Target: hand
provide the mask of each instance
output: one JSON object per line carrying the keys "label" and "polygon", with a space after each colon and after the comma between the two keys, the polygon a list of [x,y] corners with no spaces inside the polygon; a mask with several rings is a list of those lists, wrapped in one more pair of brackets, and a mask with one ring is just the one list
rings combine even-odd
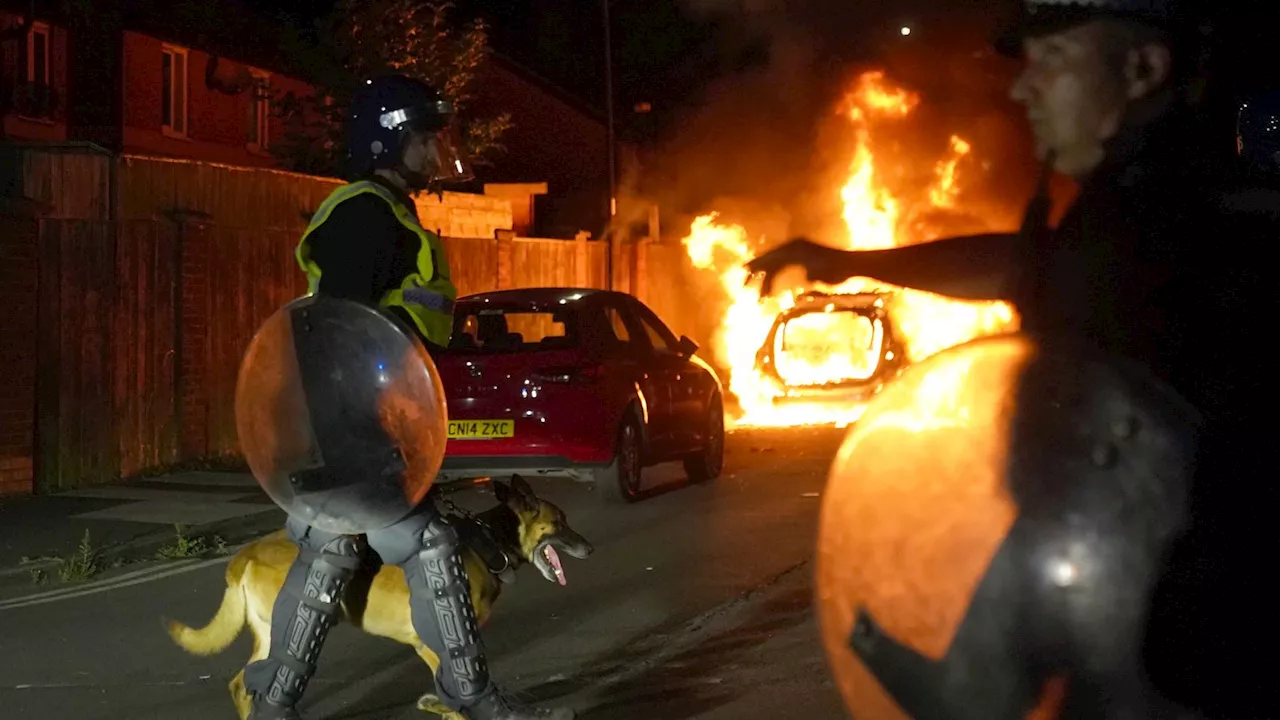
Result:
{"label": "hand", "polygon": [[761,296],[771,295],[776,276],[788,267],[797,266],[803,268],[809,281],[835,285],[853,276],[843,269],[845,252],[798,237],[747,262],[746,268],[750,278],[763,274]]}

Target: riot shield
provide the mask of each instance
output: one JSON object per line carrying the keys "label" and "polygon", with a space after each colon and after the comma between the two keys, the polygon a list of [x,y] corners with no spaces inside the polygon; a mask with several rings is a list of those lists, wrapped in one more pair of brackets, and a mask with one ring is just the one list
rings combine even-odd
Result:
{"label": "riot shield", "polygon": [[434,481],[444,455],[447,427],[446,401],[437,369],[418,338],[385,311],[350,301],[310,295],[287,303],[261,326],[244,356],[237,383],[235,410],[239,441],[252,472],[268,495],[290,515],[329,532],[357,534],[384,528],[405,517],[422,501]]}
{"label": "riot shield", "polygon": [[1077,347],[1050,347],[1019,334],[977,340],[940,353],[908,369],[875,398],[844,440],[824,492],[817,551],[816,602],[825,650],[842,694],[855,720],[1058,717],[1032,714],[1052,691],[1050,670],[1102,680],[1073,682],[1066,691],[1079,717],[1148,717],[1155,701],[1134,657],[1142,643],[1146,614],[1162,557],[1184,525],[1200,425],[1199,414],[1172,390],[1139,366]]}

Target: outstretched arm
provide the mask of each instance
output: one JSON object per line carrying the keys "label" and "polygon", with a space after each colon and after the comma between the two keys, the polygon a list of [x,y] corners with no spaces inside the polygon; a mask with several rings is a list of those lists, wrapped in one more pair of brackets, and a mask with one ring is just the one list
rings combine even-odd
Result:
{"label": "outstretched arm", "polygon": [[1012,234],[985,234],[950,238],[893,249],[844,253],[842,272],[852,276],[871,277],[891,284],[969,300],[1008,300],[1008,281],[1012,274],[1018,237]]}
{"label": "outstretched arm", "polygon": [[869,277],[891,284],[969,300],[1008,300],[1010,280],[1017,261],[1018,235],[1009,233],[954,237],[905,247],[870,251],[842,251],[802,239],[794,240],[751,261],[747,266],[749,273],[764,275],[763,293],[771,293],[773,280],[785,268],[795,266],[805,269],[810,281],[837,284],[853,277]]}

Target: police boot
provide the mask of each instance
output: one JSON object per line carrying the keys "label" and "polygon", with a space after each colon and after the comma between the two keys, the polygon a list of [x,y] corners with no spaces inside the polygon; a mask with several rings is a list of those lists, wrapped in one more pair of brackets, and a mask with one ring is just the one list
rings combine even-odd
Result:
{"label": "police boot", "polygon": [[495,690],[479,701],[463,710],[462,714],[470,720],[574,720],[575,712],[567,708],[536,708],[523,705],[507,697],[499,691]]}
{"label": "police boot", "polygon": [[472,720],[571,720],[575,714],[566,710],[555,711],[526,709],[505,698],[491,682],[472,602],[457,531],[449,522],[436,514],[425,518],[417,539],[420,544],[416,555],[403,564],[410,591],[411,619],[419,637],[441,660],[435,678],[437,695],[442,702]]}
{"label": "police boot", "polygon": [[300,542],[300,553],[290,569],[273,608],[270,651],[266,659],[252,663],[245,670],[244,683],[251,700],[250,720],[300,720],[301,716],[296,709],[315,670],[315,666],[327,635],[336,620],[344,590],[359,565],[360,558],[354,537],[329,535],[329,540],[316,551],[310,547],[312,538],[305,536]]}

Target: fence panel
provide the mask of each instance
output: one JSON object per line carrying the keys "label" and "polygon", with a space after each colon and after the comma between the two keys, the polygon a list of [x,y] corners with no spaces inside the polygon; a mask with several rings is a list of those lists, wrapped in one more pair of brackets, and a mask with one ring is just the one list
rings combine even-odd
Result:
{"label": "fence panel", "polygon": [[457,289],[459,297],[467,295],[495,290],[498,286],[498,252],[496,239],[442,237],[448,257],[451,277]]}
{"label": "fence panel", "polygon": [[33,452],[37,366],[39,222],[33,219],[0,217],[0,361],[0,451],[0,495],[32,491],[35,464]]}
{"label": "fence panel", "polygon": [[265,320],[282,305],[306,292],[305,278],[298,268],[292,254],[296,238],[290,230],[271,230],[267,231],[211,226],[206,231],[211,256],[219,260],[211,262],[208,275],[209,309],[207,349],[208,354],[207,375],[203,384],[208,388],[207,419],[208,452],[214,454],[238,452],[238,445],[234,420],[234,400],[236,379],[243,354],[256,331]]}
{"label": "fence panel", "polygon": [[177,460],[179,451],[179,418],[176,411],[178,297],[176,291],[178,237],[176,226],[169,222],[125,221],[116,226],[114,274],[111,325],[106,362],[112,373],[112,420],[105,426],[114,429],[118,450],[116,472],[124,475]]}

